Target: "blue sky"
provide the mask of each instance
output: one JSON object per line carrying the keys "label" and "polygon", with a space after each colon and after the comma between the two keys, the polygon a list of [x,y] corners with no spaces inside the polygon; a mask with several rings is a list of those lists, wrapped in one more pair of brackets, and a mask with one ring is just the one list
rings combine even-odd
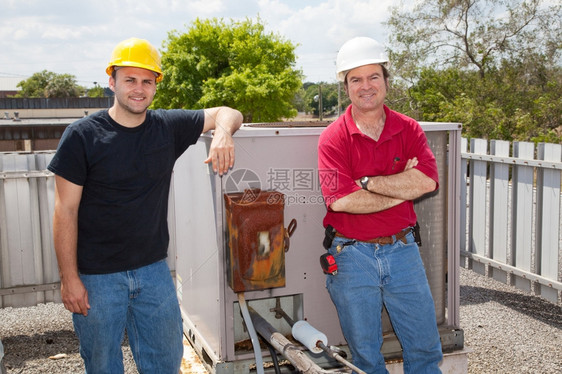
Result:
{"label": "blue sky", "polygon": [[387,31],[382,23],[388,18],[388,7],[398,2],[390,0],[142,0],[0,0],[0,77],[20,77],[25,78],[45,69],[53,72],[73,74],[81,85],[91,87],[95,81],[103,86],[107,86],[107,77],[104,71],[114,46],[120,41],[132,36],[147,39],[159,49],[171,30],[185,31],[196,18],[255,19],[259,16],[267,29],[298,45],[296,52],[298,58],[296,67],[302,69],[308,81],[316,82],[320,81],[335,82],[335,58],[340,45],[353,36],[370,36],[385,44],[387,37]]}

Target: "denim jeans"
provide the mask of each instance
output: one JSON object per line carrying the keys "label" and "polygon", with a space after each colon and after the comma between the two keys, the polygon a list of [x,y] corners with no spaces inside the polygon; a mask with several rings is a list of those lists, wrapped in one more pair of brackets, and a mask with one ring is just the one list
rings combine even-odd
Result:
{"label": "denim jeans", "polygon": [[88,292],[89,302],[91,307],[87,316],[73,314],[74,327],[80,342],[80,353],[84,361],[87,374],[103,374],[124,373],[124,367],[121,346],[126,330],[133,355],[139,374],[178,374],[183,354],[183,336],[181,315],[173,281],[167,263],[163,260],[135,270],[108,274],[84,275],[80,276]]}
{"label": "denim jeans", "polygon": [[434,304],[418,247],[414,240],[413,233],[406,235],[407,245],[401,241],[387,245],[372,244],[358,241],[350,245],[344,246],[339,254],[335,248],[350,239],[336,237],[330,250],[336,259],[338,270],[337,275],[327,275],[326,286],[337,310],[342,330],[349,346],[354,364],[359,368],[370,374],[387,373],[381,347],[383,342],[381,316],[383,303],[387,308],[393,328],[402,346],[404,373],[441,373],[438,365],[442,358],[440,338],[437,327]]}

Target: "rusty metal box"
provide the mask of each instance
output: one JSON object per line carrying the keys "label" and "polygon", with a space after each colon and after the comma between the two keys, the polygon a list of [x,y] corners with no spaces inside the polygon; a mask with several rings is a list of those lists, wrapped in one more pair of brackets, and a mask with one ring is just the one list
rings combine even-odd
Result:
{"label": "rusty metal box", "polygon": [[284,194],[273,191],[262,191],[258,189],[253,189],[234,193],[224,194],[227,226],[227,238],[228,279],[230,287],[236,292],[259,290],[285,286]]}

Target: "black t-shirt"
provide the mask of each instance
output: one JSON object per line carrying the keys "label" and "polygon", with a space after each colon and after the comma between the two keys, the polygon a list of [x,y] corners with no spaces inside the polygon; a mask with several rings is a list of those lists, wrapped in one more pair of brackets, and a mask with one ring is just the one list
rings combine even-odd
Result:
{"label": "black t-shirt", "polygon": [[145,122],[138,127],[128,128],[120,125],[104,110],[77,121],[68,126],[62,135],[56,154],[47,168],[55,174],[75,184],[84,186],[78,214],[78,269],[83,274],[102,274],[130,270],[151,264],[166,257],[169,238],[167,223],[168,196],[172,171],[175,161],[190,145],[195,143],[203,130],[204,110],[148,110]]}

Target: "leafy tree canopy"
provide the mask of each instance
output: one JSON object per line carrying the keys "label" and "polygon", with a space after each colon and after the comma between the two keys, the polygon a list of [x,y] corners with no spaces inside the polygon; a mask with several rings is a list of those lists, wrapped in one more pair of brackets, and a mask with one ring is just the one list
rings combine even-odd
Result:
{"label": "leafy tree canopy", "polygon": [[[319,83],[311,83],[309,82],[304,84],[304,91],[302,94],[302,98],[304,105],[304,111],[307,113],[312,113],[315,115],[319,115],[319,95],[322,94],[322,102],[323,114],[328,115],[332,115],[338,113],[338,84],[321,82]],[[342,101],[341,106],[345,109],[350,102],[346,95],[342,93],[339,99]]]}
{"label": "leafy tree canopy", "polygon": [[391,58],[394,69],[400,71],[401,76],[411,78],[420,65],[438,68],[458,67],[476,69],[482,78],[491,70],[500,66],[503,60],[533,61],[537,55],[544,56],[546,63],[552,67],[560,64],[562,31],[561,3],[546,6],[544,0],[423,0],[415,4],[413,11],[397,6],[392,8],[391,15],[387,23],[392,30],[390,34]]}
{"label": "leafy tree canopy", "polygon": [[21,91],[14,97],[37,98],[73,97],[79,97],[84,93],[85,89],[77,84],[74,76],[69,74],[59,74],[45,70],[34,74],[29,78],[23,81],[19,82],[17,86],[21,88]]}
{"label": "leafy tree canopy", "polygon": [[392,10],[388,24],[391,29],[389,54],[395,79],[388,99],[395,108],[419,120],[463,122],[464,136],[514,140],[562,142],[562,71],[561,64],[562,30],[561,3],[535,0],[423,0],[416,5],[413,11],[397,7]]}
{"label": "leafy tree canopy", "polygon": [[105,97],[105,89],[98,84],[96,82],[94,86],[95,87],[88,89],[86,93],[88,97],[96,98],[97,97]]}
{"label": "leafy tree canopy", "polygon": [[294,69],[296,57],[293,44],[272,33],[266,33],[261,23],[248,20],[228,23],[221,19],[214,18],[209,20],[196,19],[186,33],[173,31],[168,34],[168,39],[163,45],[162,61],[164,78],[158,86],[157,94],[154,101],[154,107],[169,108],[201,108],[225,105],[233,107],[241,111],[246,122],[256,122],[275,121],[296,116],[297,112],[292,105],[296,94],[302,84],[302,72]]}

